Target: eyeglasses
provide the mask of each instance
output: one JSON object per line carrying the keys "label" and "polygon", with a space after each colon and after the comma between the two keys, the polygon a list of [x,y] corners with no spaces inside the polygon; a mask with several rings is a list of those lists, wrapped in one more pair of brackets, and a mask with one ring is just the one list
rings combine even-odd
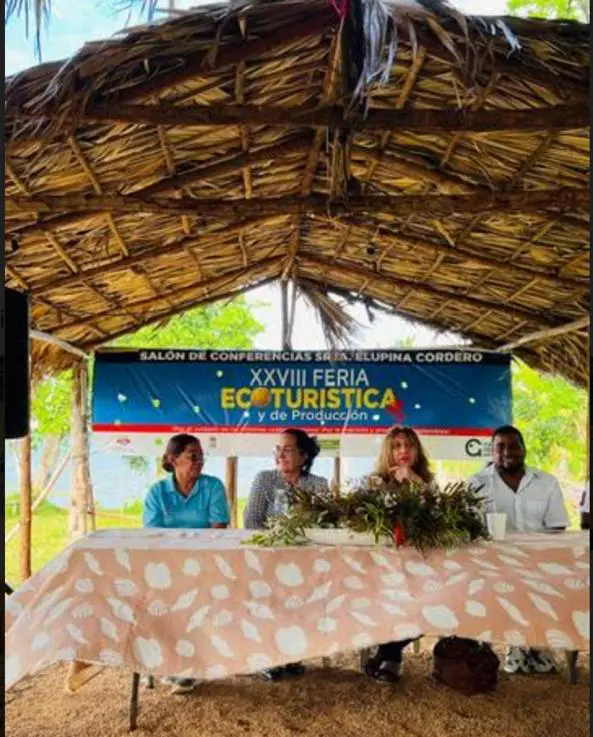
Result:
{"label": "eyeglasses", "polygon": [[282,455],[290,455],[295,454],[299,450],[295,447],[287,446],[281,447],[283,446],[276,446],[274,449],[274,454],[279,456]]}

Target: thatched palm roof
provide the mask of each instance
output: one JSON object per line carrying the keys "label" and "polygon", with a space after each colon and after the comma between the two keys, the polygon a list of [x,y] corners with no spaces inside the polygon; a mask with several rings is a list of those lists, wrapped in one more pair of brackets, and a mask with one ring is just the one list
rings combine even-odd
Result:
{"label": "thatched palm roof", "polygon": [[519,343],[517,353],[534,366],[558,372],[583,385],[588,372],[587,325],[589,302],[588,186],[589,178],[589,28],[577,23],[466,18],[432,0],[433,13],[412,2],[403,5],[351,0],[356,13],[341,24],[339,3],[279,0],[272,3],[212,6],[180,14],[164,24],[131,30],[116,40],[88,44],[68,62],[42,65],[6,80],[6,283],[31,292],[33,327],[88,351],[138,327],[271,280],[295,278],[307,289],[355,298],[470,339],[489,349]]}

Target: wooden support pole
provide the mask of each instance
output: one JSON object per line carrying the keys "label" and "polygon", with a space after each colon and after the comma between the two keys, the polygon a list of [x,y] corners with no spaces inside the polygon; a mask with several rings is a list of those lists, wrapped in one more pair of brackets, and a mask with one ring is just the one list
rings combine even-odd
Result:
{"label": "wooden support pole", "polygon": [[335,496],[338,497],[340,496],[341,479],[341,459],[339,454],[334,457],[334,469],[332,481],[332,490]]}
{"label": "wooden support pole", "polygon": [[31,435],[29,434],[20,441],[20,523],[21,527],[20,542],[20,567],[21,581],[24,582],[30,577],[32,572],[31,559],[31,550],[32,514],[31,510],[32,502],[31,459]]}
{"label": "wooden support pole", "polygon": [[236,528],[239,526],[238,521],[237,488],[238,460],[237,456],[231,456],[226,458],[225,483],[227,493],[227,497],[231,515],[231,527]]}
{"label": "wooden support pole", "polygon": [[281,293],[281,307],[282,329],[282,350],[290,350],[289,321],[288,298],[288,281],[283,279],[280,283]]}
{"label": "wooden support pole", "polygon": [[81,361],[74,366],[73,373],[72,438],[72,455],[73,461],[72,492],[69,523],[70,535],[74,539],[84,536],[92,526],[89,519],[89,515],[92,497],[89,463],[88,412],[88,369],[86,361]]}

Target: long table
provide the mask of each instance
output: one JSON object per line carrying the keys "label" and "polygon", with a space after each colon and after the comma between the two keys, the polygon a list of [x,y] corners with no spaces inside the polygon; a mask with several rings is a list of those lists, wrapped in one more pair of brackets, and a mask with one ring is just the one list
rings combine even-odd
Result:
{"label": "long table", "polygon": [[410,548],[319,546],[260,548],[241,543],[251,533],[240,530],[154,530],[113,529],[98,531],[71,545],[6,599],[5,688],[10,689],[22,679],[60,661],[77,661],[153,675],[213,679],[259,671],[264,668],[421,635],[457,635],[495,643],[580,651],[589,651],[589,533],[513,535],[506,540],[423,555]]}

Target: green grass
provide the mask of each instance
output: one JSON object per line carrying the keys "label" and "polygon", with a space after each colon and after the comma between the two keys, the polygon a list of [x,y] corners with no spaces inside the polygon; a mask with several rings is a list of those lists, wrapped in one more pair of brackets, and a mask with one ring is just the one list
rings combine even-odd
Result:
{"label": "green grass", "polygon": [[[45,501],[33,514],[32,533],[32,572],[38,571],[69,545],[68,522],[68,511]],[[117,510],[102,514],[100,509],[97,510],[97,529],[141,527],[142,502],[137,501],[120,510],[123,516],[118,516]],[[22,583],[20,572],[20,537],[18,532],[5,547],[5,579],[15,586]],[[19,521],[18,502],[13,496],[6,498],[5,536]],[[243,513],[246,499],[239,499],[239,526],[242,527]]]}

